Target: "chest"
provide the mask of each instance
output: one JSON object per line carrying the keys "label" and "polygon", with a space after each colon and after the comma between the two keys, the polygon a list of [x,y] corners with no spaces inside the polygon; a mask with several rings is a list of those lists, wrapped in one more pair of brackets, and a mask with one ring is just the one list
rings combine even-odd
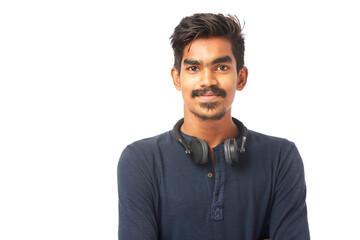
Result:
{"label": "chest", "polygon": [[219,154],[215,154],[214,165],[210,162],[203,165],[196,165],[189,159],[173,159],[173,162],[164,168],[162,180],[159,189],[159,214],[165,219],[170,219],[175,218],[180,221],[185,220],[190,216],[195,214],[204,221],[222,221],[227,218],[236,218],[239,216],[257,216],[264,217],[267,211],[272,192],[272,174],[270,165],[260,159],[250,161],[245,158],[238,165],[232,166],[228,165],[223,158]]}

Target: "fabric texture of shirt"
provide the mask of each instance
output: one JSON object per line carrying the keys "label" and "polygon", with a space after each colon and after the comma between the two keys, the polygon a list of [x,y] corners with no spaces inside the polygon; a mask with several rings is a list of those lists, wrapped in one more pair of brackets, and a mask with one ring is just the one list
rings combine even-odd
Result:
{"label": "fabric texture of shirt", "polygon": [[[118,236],[119,240],[193,240],[253,240],[269,238],[273,240],[305,240],[310,239],[308,226],[306,204],[306,187],[302,160],[294,143],[283,139],[268,136],[249,130],[245,146],[246,152],[240,154],[239,163],[231,166],[225,163],[224,145],[220,144],[213,149],[215,172],[212,162],[201,165],[194,164],[174,136],[173,130],[154,137],[138,141],[127,146],[121,155],[118,166],[119,222],[119,229]],[[188,145],[193,137],[181,133]],[[239,135],[236,139],[238,145],[241,141]]]}

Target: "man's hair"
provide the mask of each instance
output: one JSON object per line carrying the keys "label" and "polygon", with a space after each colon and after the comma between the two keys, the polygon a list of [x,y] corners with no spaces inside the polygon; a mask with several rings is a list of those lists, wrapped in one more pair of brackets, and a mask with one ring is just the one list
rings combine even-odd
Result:
{"label": "man's hair", "polygon": [[238,19],[235,15],[229,15],[225,16],[222,14],[200,13],[202,14],[195,14],[191,16],[183,18],[170,37],[173,50],[174,50],[174,67],[180,72],[181,64],[184,48],[187,44],[199,38],[223,37],[231,42],[232,46],[232,51],[237,63],[237,72],[244,66],[244,54],[245,48],[241,25]]}

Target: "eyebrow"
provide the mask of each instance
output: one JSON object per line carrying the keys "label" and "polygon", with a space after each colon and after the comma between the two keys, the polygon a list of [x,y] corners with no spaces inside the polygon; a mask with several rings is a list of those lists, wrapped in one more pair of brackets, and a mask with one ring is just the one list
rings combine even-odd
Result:
{"label": "eyebrow", "polygon": [[184,59],[183,63],[189,65],[201,65],[201,63],[199,61],[195,60],[188,59]]}
{"label": "eyebrow", "polygon": [[[212,64],[223,63],[231,63],[232,61],[231,57],[229,56],[225,56],[223,57],[217,58],[212,61]],[[184,59],[183,63],[189,65],[201,65],[201,62],[197,60],[188,59]]]}
{"label": "eyebrow", "polygon": [[212,63],[212,64],[223,63],[231,63],[232,61],[231,57],[229,56],[224,56],[226,57],[221,57],[213,60]]}

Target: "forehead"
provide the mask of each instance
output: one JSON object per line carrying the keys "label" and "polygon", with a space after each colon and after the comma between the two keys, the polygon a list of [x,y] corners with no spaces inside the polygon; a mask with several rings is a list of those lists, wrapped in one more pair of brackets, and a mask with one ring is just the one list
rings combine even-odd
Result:
{"label": "forehead", "polygon": [[232,58],[233,62],[235,62],[234,56],[232,52],[232,47],[231,42],[227,39],[220,37],[214,37],[210,38],[200,38],[193,41],[188,44],[184,47],[182,62],[185,59],[197,60],[205,63],[210,62],[215,59],[220,57],[229,56]]}

